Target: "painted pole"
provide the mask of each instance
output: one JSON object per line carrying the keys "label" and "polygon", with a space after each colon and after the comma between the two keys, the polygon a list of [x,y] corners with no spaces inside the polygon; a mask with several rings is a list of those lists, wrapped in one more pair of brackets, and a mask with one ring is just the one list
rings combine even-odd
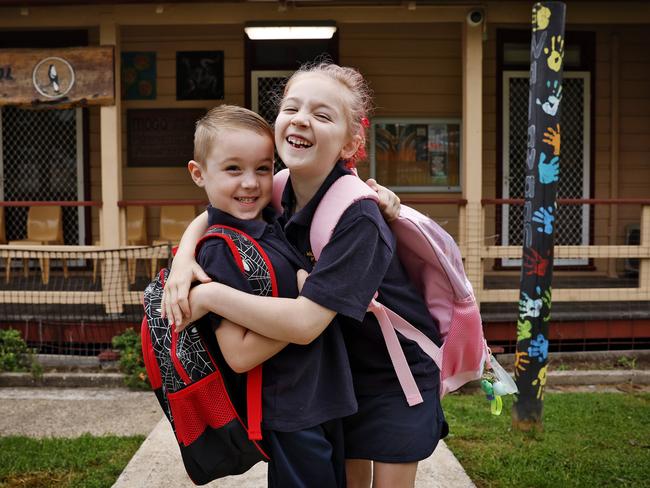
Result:
{"label": "painted pole", "polygon": [[560,170],[560,139],[561,127],[560,120],[562,93],[562,76],[565,47],[564,29],[566,8],[563,2],[539,2],[533,6],[527,142],[523,242],[523,257],[522,261],[515,369],[516,383],[520,391],[512,411],[513,427],[522,430],[542,430],[542,414],[548,355],[548,327],[551,315],[553,247],[556,218],[556,193]]}

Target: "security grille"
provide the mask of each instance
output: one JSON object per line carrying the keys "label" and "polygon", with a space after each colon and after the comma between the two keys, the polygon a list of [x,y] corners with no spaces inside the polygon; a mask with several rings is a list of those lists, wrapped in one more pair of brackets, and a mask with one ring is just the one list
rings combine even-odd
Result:
{"label": "security grille", "polygon": [[[561,108],[561,131],[562,143],[560,167],[560,177],[557,190],[557,198],[589,198],[589,182],[590,178],[589,163],[589,73],[570,72],[564,74]],[[529,81],[527,72],[504,72],[504,95],[503,194],[504,198],[524,198],[524,185],[526,162],[528,114],[528,99]],[[555,241],[556,245],[588,245],[589,237],[589,205],[573,206],[563,205],[558,208]],[[522,245],[523,219],[523,206],[504,205],[502,229],[504,245]],[[574,265],[587,264],[587,259],[556,259],[555,265]],[[521,260],[504,259],[503,264],[507,266],[520,266]]]}
{"label": "security grille", "polygon": [[[19,201],[24,200],[45,201],[50,200],[69,201],[79,200],[83,192],[82,137],[82,109],[52,110],[28,110],[12,107],[5,107],[1,111],[0,152],[2,184],[0,188],[0,196],[6,201]],[[83,207],[62,207],[64,244],[83,244],[84,236]],[[8,240],[25,239],[28,207],[7,207],[5,211],[6,233]]]}
{"label": "security grille", "polygon": [[[256,112],[267,120],[272,126],[275,122],[285,83],[294,71],[251,71],[251,102],[252,110]],[[276,172],[285,167],[276,152],[275,165]]]}

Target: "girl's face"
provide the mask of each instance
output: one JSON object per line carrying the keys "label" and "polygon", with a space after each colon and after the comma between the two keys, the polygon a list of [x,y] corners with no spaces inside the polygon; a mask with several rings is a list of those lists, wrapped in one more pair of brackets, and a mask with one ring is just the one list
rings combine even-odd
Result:
{"label": "girl's face", "polygon": [[316,73],[304,73],[293,79],[284,96],[275,124],[275,137],[277,150],[282,160],[291,171],[293,177],[323,177],[328,174],[339,159],[347,159],[355,153],[359,143],[358,138],[351,135],[347,118],[345,92],[346,88],[338,82],[325,75]]}

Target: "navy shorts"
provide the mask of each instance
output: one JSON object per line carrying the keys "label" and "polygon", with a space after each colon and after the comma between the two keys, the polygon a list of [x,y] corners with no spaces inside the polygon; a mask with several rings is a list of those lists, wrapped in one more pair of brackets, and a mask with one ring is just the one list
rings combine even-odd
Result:
{"label": "navy shorts", "polygon": [[268,488],[342,488],[346,487],[344,448],[342,423],[339,418],[314,427],[293,432],[264,431],[264,437],[270,458],[268,469]]}
{"label": "navy shorts", "polygon": [[390,393],[357,397],[359,408],[357,413],[343,419],[345,442],[345,458],[350,459],[366,459],[389,463],[404,463],[420,461],[429,457],[433,452],[439,440],[448,434],[448,427],[441,407],[437,388],[421,392],[424,402],[409,408],[403,393]]}

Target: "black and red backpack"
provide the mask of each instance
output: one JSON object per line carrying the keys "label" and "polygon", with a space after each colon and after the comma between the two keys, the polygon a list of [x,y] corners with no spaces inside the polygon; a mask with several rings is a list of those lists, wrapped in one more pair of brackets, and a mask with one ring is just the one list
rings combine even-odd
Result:
{"label": "black and red backpack", "polygon": [[[163,411],[170,422],[179,445],[185,469],[194,483],[200,485],[225,476],[243,473],[260,461],[269,461],[263,448],[261,430],[262,406],[261,400],[262,372],[261,365],[244,374],[235,373],[226,363],[207,318],[194,322],[179,333],[175,332],[166,318],[161,318],[161,301],[168,270],[162,269],[157,278],[145,288],[143,304],[145,312],[141,329],[143,356],[149,380]],[[277,285],[273,268],[266,254],[255,240],[239,230],[224,226],[211,226],[198,244],[196,252],[207,239],[220,238],[225,240],[237,263],[256,294],[277,296]]]}

